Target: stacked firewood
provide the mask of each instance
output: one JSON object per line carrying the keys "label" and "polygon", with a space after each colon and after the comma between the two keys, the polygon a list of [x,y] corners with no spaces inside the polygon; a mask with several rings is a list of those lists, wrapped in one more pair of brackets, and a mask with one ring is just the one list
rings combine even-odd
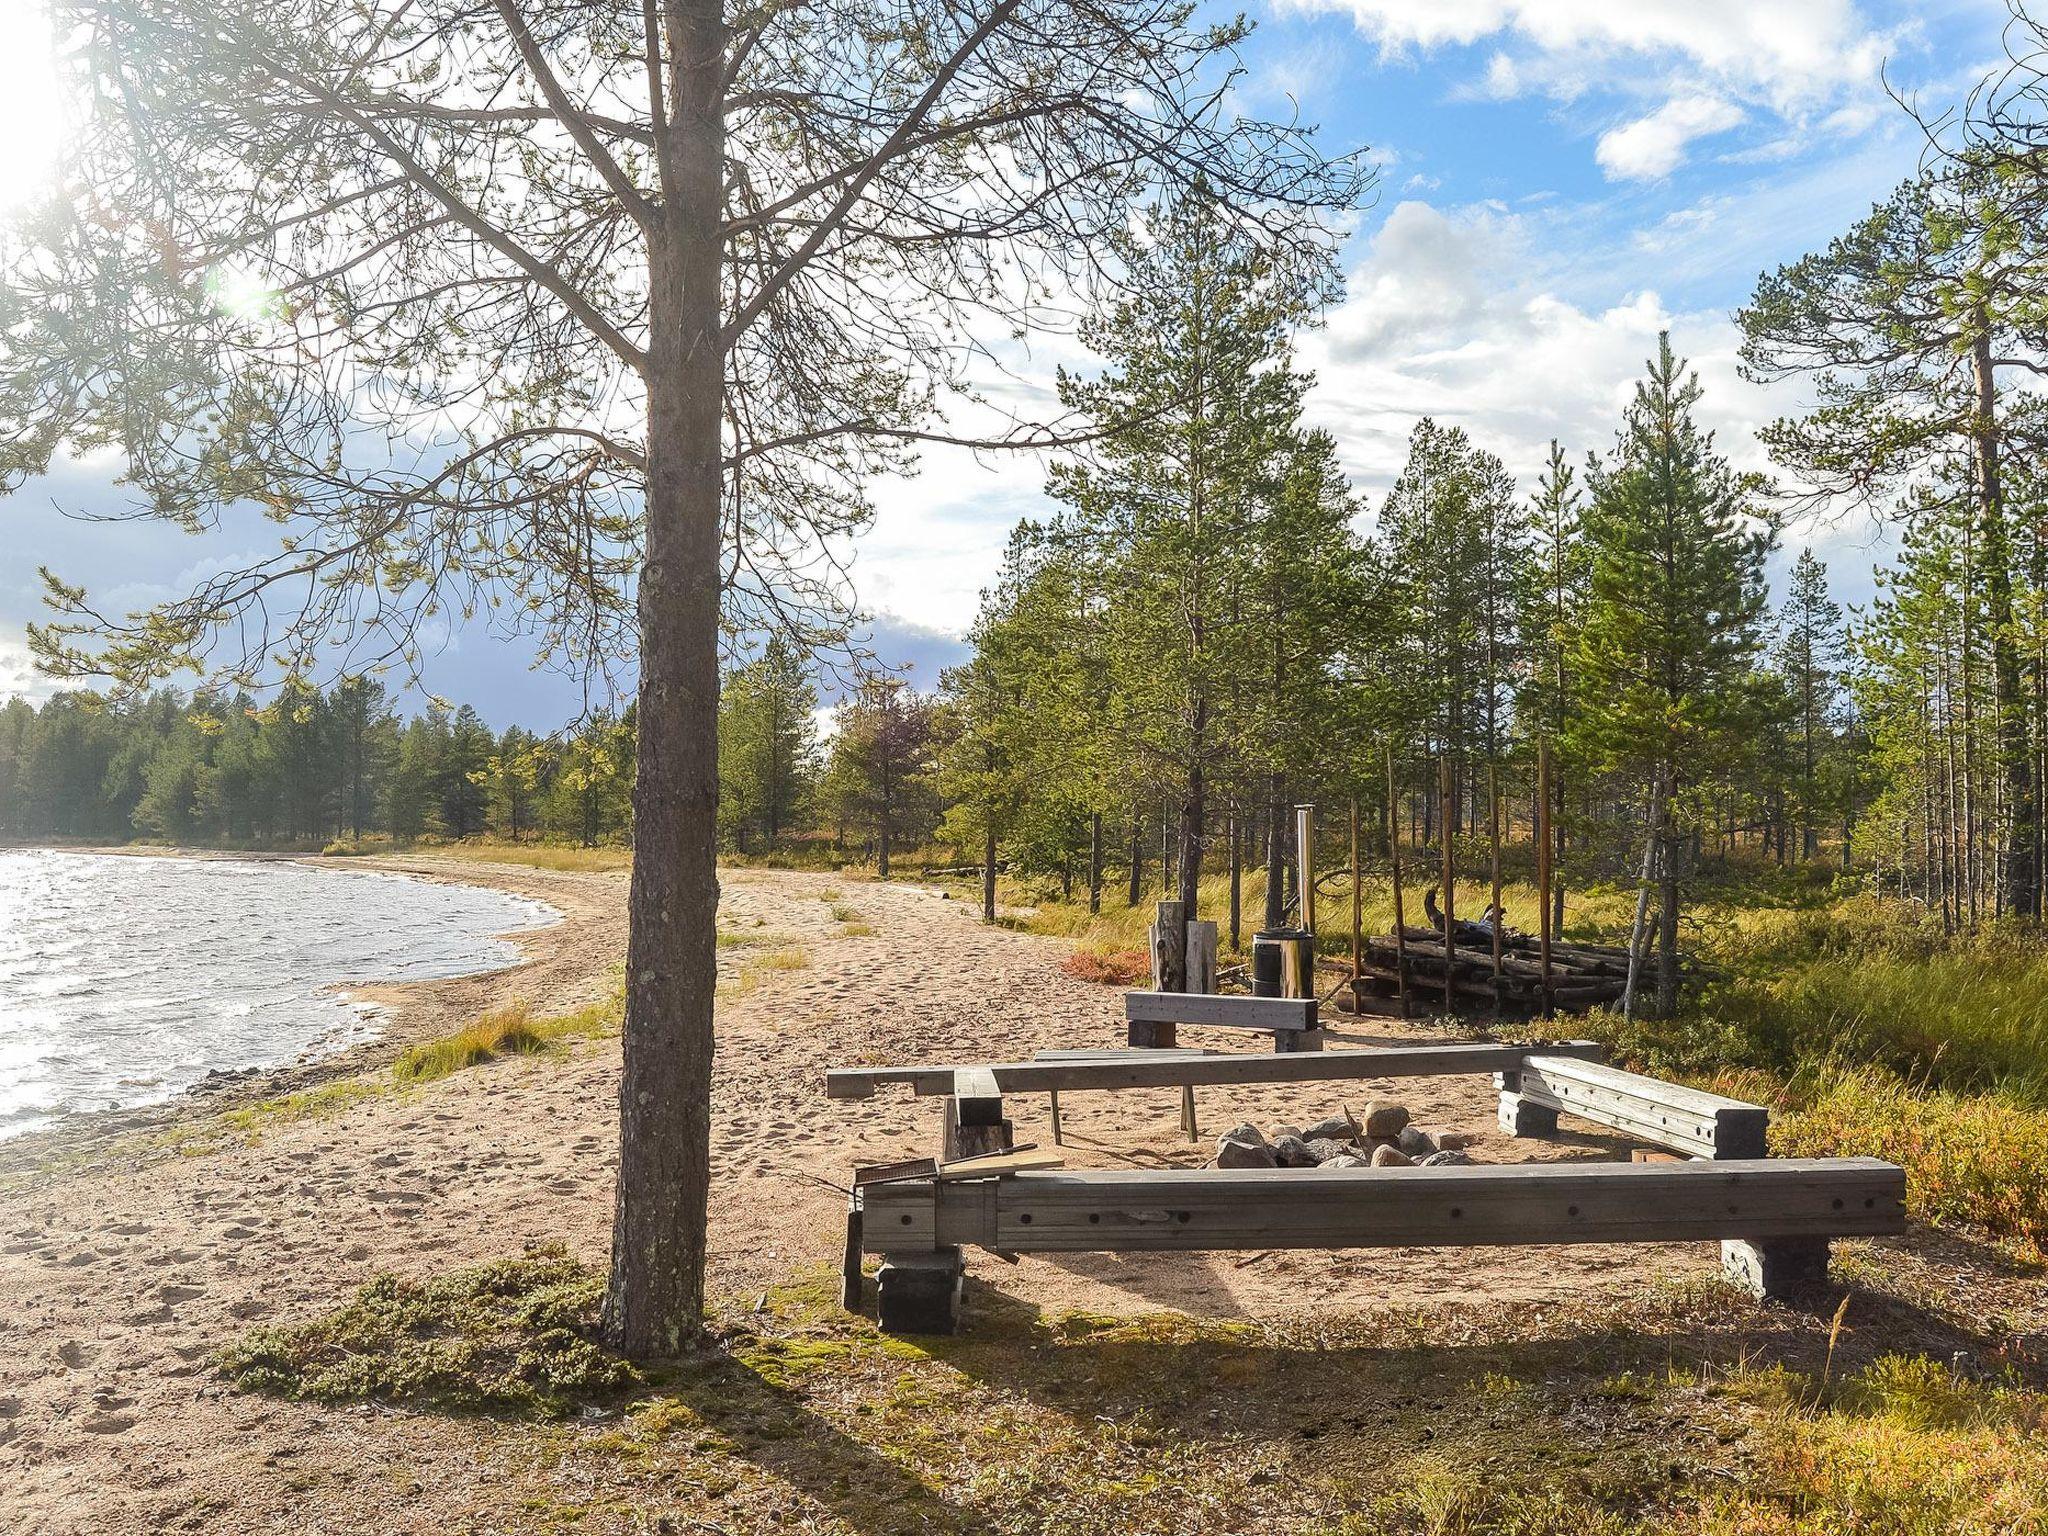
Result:
{"label": "stacked firewood", "polygon": [[1509,929],[1501,935],[1497,958],[1492,933],[1479,925],[1460,923],[1449,956],[1442,931],[1417,927],[1404,928],[1399,943],[1392,933],[1365,939],[1357,1002],[1363,1008],[1378,1012],[1401,999],[1404,979],[1410,1011],[1443,1009],[1448,968],[1452,1003],[1456,1010],[1530,1019],[1545,1012],[1546,990],[1551,1011],[1579,1012],[1620,1002],[1629,970],[1626,946],[1552,941],[1547,986],[1539,938]]}

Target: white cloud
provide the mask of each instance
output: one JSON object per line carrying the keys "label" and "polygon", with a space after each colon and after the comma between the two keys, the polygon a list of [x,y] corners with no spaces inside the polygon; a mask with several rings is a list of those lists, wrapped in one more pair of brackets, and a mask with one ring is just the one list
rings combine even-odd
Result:
{"label": "white cloud", "polygon": [[1536,85],[1557,95],[1571,95],[1587,73],[1624,56],[1680,61],[1727,83],[1728,88],[1767,99],[1781,110],[1825,98],[1842,85],[1870,80],[1888,41],[1865,24],[1852,0],[1525,0],[1290,0],[1300,10],[1349,11],[1360,29],[1391,53],[1500,39],[1506,45],[1489,60],[1486,90],[1510,93]]}
{"label": "white cloud", "polygon": [[1400,470],[1412,425],[1422,414],[1465,428],[1479,445],[1496,453],[1527,484],[1543,463],[1552,437],[1563,443],[1574,463],[1609,446],[1660,330],[1667,329],[1706,387],[1701,419],[1717,432],[1720,449],[1744,467],[1765,467],[1753,434],[1778,408],[1736,373],[1736,330],[1724,312],[1676,312],[1652,291],[1637,291],[1603,308],[1583,308],[1526,277],[1537,232],[1520,216],[1485,208],[1448,211],[1413,201],[1396,207],[1352,278],[1351,296],[1306,343],[1304,359],[1319,376],[1308,407],[1312,420],[1334,432],[1356,485],[1376,500]]}
{"label": "white cloud", "polygon": [[1731,103],[1712,96],[1693,95],[1674,97],[1655,111],[1603,134],[1596,148],[1596,160],[1611,180],[1654,180],[1667,175],[1684,161],[1688,145],[1695,139],[1724,132],[1743,122],[1745,113]]}
{"label": "white cloud", "polygon": [[19,640],[7,635],[0,635],[0,705],[15,697],[22,697],[38,705],[59,689],[61,684],[35,670],[24,639]]}

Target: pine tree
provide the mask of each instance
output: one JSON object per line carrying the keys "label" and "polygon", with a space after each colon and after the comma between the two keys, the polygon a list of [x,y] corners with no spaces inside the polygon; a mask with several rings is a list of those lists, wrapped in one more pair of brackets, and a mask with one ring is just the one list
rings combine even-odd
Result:
{"label": "pine tree", "polygon": [[902,678],[886,675],[868,678],[839,706],[827,775],[830,793],[838,800],[843,820],[873,834],[878,876],[890,878],[894,853],[904,840],[927,834],[937,819],[930,776],[934,746],[933,700],[912,690]]}
{"label": "pine tree", "polygon": [[1842,609],[1828,594],[1826,567],[1804,548],[1792,571],[1788,596],[1781,610],[1777,665],[1794,711],[1793,728],[1798,754],[1798,812],[1802,860],[1812,860],[1817,850],[1817,822],[1829,807],[1823,795],[1824,773],[1836,725],[1839,678],[1845,647]]}
{"label": "pine tree", "polygon": [[785,637],[777,634],[752,658],[726,675],[720,702],[721,818],[729,837],[741,852],[751,831],[772,843],[797,821],[815,775],[817,691],[801,652]]}
{"label": "pine tree", "polygon": [[1554,438],[1528,514],[1529,557],[1522,592],[1522,631],[1527,650],[1527,663],[1516,709],[1524,733],[1550,741],[1553,751],[1550,813],[1558,872],[1552,894],[1554,927],[1562,930],[1566,885],[1561,873],[1566,832],[1564,815],[1572,769],[1559,750],[1572,734],[1573,689],[1569,658],[1588,597],[1588,553],[1582,537],[1580,487],[1560,444]]}
{"label": "pine tree", "polygon": [[2035,918],[2042,914],[2042,794],[2026,694],[2048,699],[2048,658],[2022,655],[2019,620],[2028,601],[2024,586],[2048,589],[2048,546],[2022,577],[2009,483],[2039,440],[2041,403],[2027,383],[2048,370],[2048,345],[2038,320],[2048,244],[2026,196],[2036,180],[1967,153],[1909,181],[1827,249],[1765,276],[1738,320],[1745,334],[1745,374],[1764,383],[1799,378],[1817,399],[1813,410],[1773,423],[1759,435],[1775,457],[1820,491],[1871,501],[1897,488],[1916,486],[1933,466],[1960,454],[1974,522],[1970,562],[1981,589],[1988,626],[1990,699],[2006,826],[1995,880],[2006,911]]}
{"label": "pine tree", "polygon": [[1209,837],[1211,780],[1224,758],[1227,733],[1218,715],[1248,657],[1230,610],[1252,547],[1259,495],[1273,484],[1288,449],[1308,380],[1292,368],[1288,328],[1308,316],[1329,273],[1323,262],[1278,266],[1200,189],[1153,207],[1113,253],[1128,271],[1119,303],[1083,324],[1082,339],[1108,366],[1094,381],[1061,373],[1061,401],[1107,430],[1089,462],[1057,465],[1049,490],[1072,509],[1060,533],[1088,550],[1107,596],[1105,651],[1115,672],[1109,716],[1139,763],[1134,781],[1154,781],[1178,806],[1179,897],[1192,918]]}
{"label": "pine tree", "polygon": [[1689,790],[1701,784],[1740,747],[1749,718],[1750,678],[1765,610],[1764,560],[1772,539],[1751,518],[1749,485],[1730,468],[1692,416],[1702,390],[1662,336],[1609,459],[1593,472],[1585,529],[1590,572],[1588,608],[1570,661],[1584,705],[1574,717],[1573,752],[1596,767],[1631,772],[1651,779],[1661,840],[1656,863],[1660,888],[1658,1010],[1668,1016],[1676,1007],[1681,875],[1677,821]]}
{"label": "pine tree", "polygon": [[1411,432],[1408,458],[1380,513],[1380,537],[1393,610],[1392,658],[1398,671],[1395,733],[1452,762],[1462,806],[1480,779],[1467,770],[1472,758],[1495,758],[1503,747],[1509,682],[1521,647],[1515,577],[1525,558],[1526,535],[1513,513],[1514,483],[1496,457],[1475,447],[1463,430],[1423,418]]}

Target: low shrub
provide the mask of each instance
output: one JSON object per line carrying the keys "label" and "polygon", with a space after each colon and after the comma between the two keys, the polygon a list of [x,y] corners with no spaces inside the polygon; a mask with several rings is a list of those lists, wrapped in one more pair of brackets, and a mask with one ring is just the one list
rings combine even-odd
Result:
{"label": "low shrub", "polygon": [[1081,949],[1069,954],[1061,963],[1062,971],[1083,982],[1120,987],[1136,985],[1149,978],[1151,971],[1150,955],[1145,951],[1137,949],[1102,951]]}
{"label": "low shrub", "polygon": [[2048,1255],[2048,1184],[2039,1173],[2048,1163],[2048,1112],[1996,1096],[1968,1096],[1920,1088],[1879,1069],[1861,1068],[1819,1072],[1795,1087],[1793,1112],[1773,1119],[1772,1151],[1791,1156],[1859,1155],[1884,1158],[1906,1169],[1909,1211],[1925,1220],[1973,1225],[2011,1242],[2026,1256],[2038,1259]]}

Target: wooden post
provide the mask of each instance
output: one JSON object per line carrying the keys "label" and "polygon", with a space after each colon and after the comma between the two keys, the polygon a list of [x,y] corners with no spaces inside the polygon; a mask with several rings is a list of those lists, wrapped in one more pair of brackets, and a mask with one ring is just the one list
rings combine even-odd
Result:
{"label": "wooden post", "polygon": [[1444,1006],[1447,1014],[1455,1013],[1456,957],[1454,883],[1454,825],[1455,807],[1454,770],[1447,750],[1439,760],[1439,830],[1441,842],[1441,902],[1444,921]]}
{"label": "wooden post", "polygon": [[[1215,994],[1218,947],[1218,925],[1213,921],[1198,920],[1187,923],[1186,965],[1188,993]],[[1182,1085],[1182,1127],[1188,1141],[1195,1142],[1199,1136],[1193,1085]]]}
{"label": "wooden post", "polygon": [[1499,1019],[1504,973],[1504,916],[1502,909],[1501,834],[1501,802],[1498,785],[1497,764],[1490,760],[1488,766],[1490,824],[1491,902],[1493,912],[1491,953],[1495,1009],[1495,1018]]}
{"label": "wooden post", "polygon": [[1354,1006],[1357,1002],[1357,989],[1362,973],[1362,869],[1360,860],[1359,809],[1357,798],[1353,796],[1350,803],[1351,925],[1351,976]]}
{"label": "wooden post", "polygon": [[1218,926],[1213,920],[1188,921],[1185,926],[1184,969],[1185,984],[1183,990],[1191,993],[1212,994],[1216,991],[1216,976],[1218,956]]}
{"label": "wooden post", "polygon": [[1539,892],[1539,954],[1543,1013],[1546,1018],[1553,1016],[1552,948],[1553,934],[1552,896],[1554,877],[1551,842],[1552,797],[1550,742],[1545,738],[1539,742],[1538,766],[1537,857],[1537,881]]}
{"label": "wooden post", "polygon": [[1230,894],[1229,900],[1230,916],[1230,934],[1233,954],[1242,953],[1242,822],[1238,811],[1232,810],[1229,820]]}
{"label": "wooden post", "polygon": [[[1172,992],[1187,991],[1187,947],[1188,928],[1184,904],[1177,900],[1162,900],[1157,903],[1155,921],[1150,934],[1154,990]],[[1131,1047],[1163,1048],[1177,1046],[1177,1027],[1171,1022],[1132,1021],[1128,1026],[1127,1041]]]}
{"label": "wooden post", "polygon": [[1295,809],[1297,846],[1296,850],[1300,893],[1300,928],[1313,935],[1316,929],[1315,892],[1315,875],[1313,859],[1314,809],[1312,805],[1297,805]]}
{"label": "wooden post", "polygon": [[1400,832],[1394,755],[1390,746],[1387,751],[1387,799],[1389,826],[1389,852],[1391,869],[1398,1000],[1402,1018],[1408,1017],[1410,1012],[1408,963],[1406,949],[1404,904],[1399,843]]}

